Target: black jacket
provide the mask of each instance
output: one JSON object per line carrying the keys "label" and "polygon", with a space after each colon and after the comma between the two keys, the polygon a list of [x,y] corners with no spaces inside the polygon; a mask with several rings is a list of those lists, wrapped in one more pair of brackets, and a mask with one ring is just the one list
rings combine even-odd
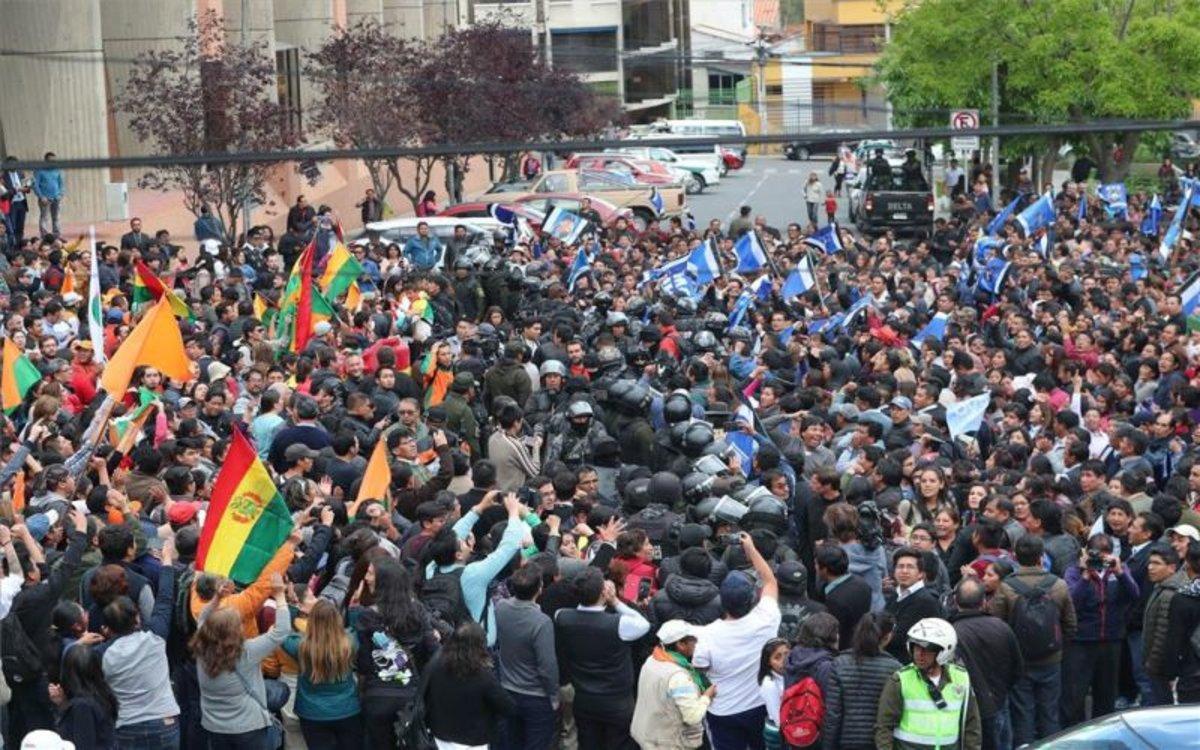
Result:
{"label": "black jacket", "polygon": [[1193,681],[1200,678],[1200,656],[1191,645],[1192,634],[1200,625],[1200,579],[1196,579],[1181,587],[1170,603],[1169,624],[1164,650],[1162,677],[1168,680],[1176,677]]}
{"label": "black jacket", "polygon": [[981,716],[985,718],[996,715],[998,706],[1004,703],[1012,686],[1025,670],[1018,642],[1010,626],[1003,620],[977,610],[956,612],[950,618],[958,637],[957,654],[967,669],[978,701]]}
{"label": "black jacket", "polygon": [[429,728],[436,738],[466,745],[483,745],[499,739],[499,718],[515,713],[515,703],[490,669],[483,669],[475,675],[464,679],[450,673],[439,654],[431,661],[425,695],[425,703]]}
{"label": "black jacket", "polygon": [[827,610],[839,621],[839,644],[850,644],[854,629],[863,615],[870,611],[872,598],[871,586],[860,576],[851,574],[829,591],[827,582],[821,588]]}
{"label": "black jacket", "polygon": [[874,729],[880,696],[887,679],[901,668],[901,664],[886,653],[857,660],[851,653],[841,653],[833,660],[834,669],[825,695],[826,717],[821,737],[823,750],[836,750],[843,747],[859,747],[874,746]]}
{"label": "black jacket", "polygon": [[907,647],[907,633],[914,624],[923,618],[943,616],[942,608],[938,599],[931,589],[923,587],[898,601],[894,593],[887,597],[886,610],[894,615],[896,621],[895,634],[887,648],[888,652],[904,665],[912,662]]}
{"label": "black jacket", "polygon": [[664,587],[655,594],[651,601],[650,612],[652,622],[660,624],[672,619],[681,619],[696,625],[706,625],[720,618],[722,611],[720,601],[720,591],[714,583],[706,579],[695,578],[681,574],[669,576]]}
{"label": "black jacket", "polygon": [[69,542],[60,564],[52,568],[49,575],[36,584],[25,584],[13,599],[9,613],[16,617],[29,637],[40,649],[44,659],[53,652],[51,621],[53,611],[73,576],[89,543],[88,536],[71,528],[69,532]]}

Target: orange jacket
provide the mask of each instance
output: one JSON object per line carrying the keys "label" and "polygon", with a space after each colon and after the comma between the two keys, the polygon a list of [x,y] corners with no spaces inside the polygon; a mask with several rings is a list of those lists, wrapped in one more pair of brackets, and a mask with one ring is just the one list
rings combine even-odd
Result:
{"label": "orange jacket", "polygon": [[[247,639],[259,635],[257,616],[264,603],[271,597],[271,579],[273,574],[278,573],[283,576],[294,559],[295,550],[292,542],[286,542],[264,568],[256,580],[240,592],[224,599],[222,605],[238,609],[243,625],[243,634]],[[198,621],[201,613],[207,602],[200,599],[193,584],[190,596],[190,609],[192,614]]]}

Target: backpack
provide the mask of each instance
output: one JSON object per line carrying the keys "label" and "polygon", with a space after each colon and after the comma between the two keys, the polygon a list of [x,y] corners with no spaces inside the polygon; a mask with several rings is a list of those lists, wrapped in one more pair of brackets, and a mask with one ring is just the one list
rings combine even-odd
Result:
{"label": "backpack", "polygon": [[40,656],[41,651],[28,635],[18,617],[11,613],[0,621],[0,660],[5,678],[11,683],[18,684],[36,681],[43,672],[43,668]]}
{"label": "backpack", "polygon": [[783,741],[787,746],[806,747],[814,746],[819,743],[826,711],[822,688],[812,676],[806,676],[783,691],[779,715],[779,728]]}
{"label": "backpack", "polygon": [[472,619],[464,598],[461,586],[461,579],[464,568],[460,567],[448,573],[437,572],[423,583],[420,598],[431,612],[454,628]]}
{"label": "backpack", "polygon": [[1034,587],[1015,577],[1010,577],[1006,581],[1018,596],[1008,621],[1021,647],[1022,654],[1026,660],[1038,660],[1046,658],[1062,650],[1063,646],[1063,636],[1061,628],[1061,614],[1059,606],[1048,594],[1056,579],[1047,575]]}

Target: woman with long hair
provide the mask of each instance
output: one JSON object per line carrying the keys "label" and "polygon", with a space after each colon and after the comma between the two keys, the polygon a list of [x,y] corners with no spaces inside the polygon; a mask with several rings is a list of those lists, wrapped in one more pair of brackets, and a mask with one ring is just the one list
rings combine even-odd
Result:
{"label": "woman with long hair", "polygon": [[849,651],[838,655],[833,661],[833,672],[827,686],[825,700],[826,713],[822,741],[825,749],[867,750],[875,747],[874,730],[879,698],[887,679],[903,666],[885,650],[893,635],[895,620],[891,614],[884,612],[874,612],[863,615],[855,629]]}
{"label": "woman with long hair", "polygon": [[921,469],[914,474],[915,497],[911,502],[903,501],[898,505],[898,515],[908,529],[920,522],[932,522],[941,508],[954,507],[949,497],[946,479],[940,470],[932,466],[928,466]]}
{"label": "woman with long hair", "polygon": [[115,728],[118,703],[104,676],[101,657],[88,646],[79,645],[67,650],[62,656],[60,682],[50,686],[50,698],[58,708],[56,730],[61,737],[74,743],[75,747],[102,750],[116,749]]}
{"label": "woman with long hair", "polygon": [[403,564],[386,555],[372,559],[363,579],[364,592],[359,605],[351,607],[347,619],[357,636],[358,643],[355,669],[361,680],[361,703],[367,746],[392,748],[397,745],[395,722],[398,712],[409,707],[416,693],[417,677],[437,648],[438,638],[431,616],[414,593],[412,578]]}
{"label": "woman with long hair", "polygon": [[274,626],[266,633],[249,639],[245,639],[240,612],[230,607],[221,608],[219,593],[201,612],[198,628],[189,645],[196,660],[201,700],[202,726],[210,734],[210,750],[273,750],[269,741],[273,720],[267,705],[266,689],[260,663],[273,653],[291,632],[291,616],[285,594],[286,586],[281,577],[275,574],[271,583],[276,606]]}
{"label": "woman with long hair", "polygon": [[299,718],[306,745],[313,749],[361,750],[363,743],[361,712],[354,670],[357,641],[345,628],[338,607],[326,600],[317,600],[307,617],[307,627],[303,638],[294,633],[284,641],[283,650],[298,661],[300,667],[294,711]]}
{"label": "woman with long hair", "polygon": [[458,627],[429,666],[429,673],[424,695],[428,724],[440,750],[485,750],[499,735],[500,717],[514,713],[515,702],[501,686],[495,674],[484,630],[478,623],[471,621]]}

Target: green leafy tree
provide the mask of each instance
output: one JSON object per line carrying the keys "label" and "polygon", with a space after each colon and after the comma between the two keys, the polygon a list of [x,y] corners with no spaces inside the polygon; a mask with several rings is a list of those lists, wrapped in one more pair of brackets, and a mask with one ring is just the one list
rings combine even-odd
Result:
{"label": "green leafy tree", "polygon": [[[1164,0],[908,0],[896,15],[891,38],[878,63],[878,79],[884,84],[903,125],[940,125],[942,118],[904,113],[964,107],[989,111],[993,64],[999,68],[1001,122],[1020,123],[1085,122],[1114,119],[1166,119],[1187,117],[1200,90],[1200,3]],[[1096,133],[1065,140],[1090,152],[1105,181],[1125,179],[1142,133]],[[1044,164],[1052,161],[1064,139],[1046,136],[1014,142],[1026,151],[1040,147]]]}

